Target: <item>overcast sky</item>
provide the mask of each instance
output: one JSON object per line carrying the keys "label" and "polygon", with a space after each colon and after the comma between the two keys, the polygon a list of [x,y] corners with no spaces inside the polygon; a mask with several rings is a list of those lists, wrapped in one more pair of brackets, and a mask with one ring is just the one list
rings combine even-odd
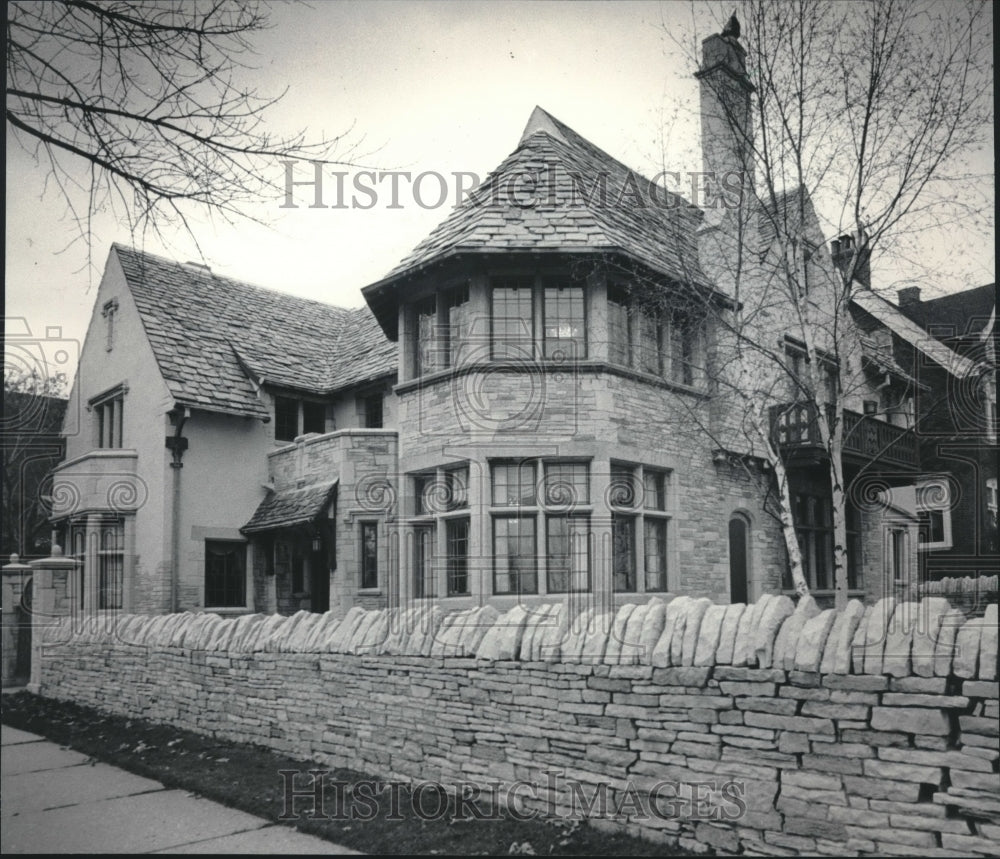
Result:
{"label": "overcast sky", "polygon": [[[448,214],[456,192],[453,174],[461,170],[483,177],[514,149],[536,103],[623,162],[651,176],[662,169],[684,172],[700,170],[694,70],[666,32],[708,35],[716,28],[706,21],[693,28],[688,3],[616,2],[496,3],[398,2],[294,3],[273,8],[273,28],[257,38],[259,87],[268,92],[289,91],[269,119],[279,133],[305,129],[332,136],[348,130],[365,163],[376,168],[439,173],[449,180],[447,201],[435,207],[441,189],[436,180],[423,183],[420,202],[404,187],[396,209],[382,185],[376,205],[367,210],[351,207],[350,175],[343,209],[310,209],[311,188],[295,189],[296,210],[280,209],[281,199],[264,200],[254,213],[274,226],[199,224],[197,236],[207,263],[217,272],[295,294],[348,306],[361,305],[360,288],[381,278]],[[26,324],[36,337],[57,325],[66,339],[82,341],[95,299],[98,278],[112,241],[132,244],[128,231],[104,216],[95,221],[92,253],[97,272],[87,271],[87,249],[77,241],[55,188],[44,192],[46,173],[8,139],[7,181],[6,290],[8,334],[17,334]],[[950,292],[993,280],[993,247],[949,260],[946,234],[927,236],[927,258],[947,260],[936,288]],[[168,248],[146,241],[145,249],[183,260],[199,258],[193,244],[179,233]],[[324,203],[336,197],[335,178],[328,173],[324,182]],[[310,179],[309,171],[301,167],[294,178]],[[905,280],[906,272],[892,272],[891,281]]]}

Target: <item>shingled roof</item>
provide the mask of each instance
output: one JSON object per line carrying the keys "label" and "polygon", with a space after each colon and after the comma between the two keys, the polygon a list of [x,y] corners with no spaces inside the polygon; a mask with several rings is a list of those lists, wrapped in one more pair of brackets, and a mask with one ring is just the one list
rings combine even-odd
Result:
{"label": "shingled roof", "polygon": [[285,528],[314,521],[323,511],[337,483],[335,480],[302,488],[273,491],[261,502],[251,518],[240,530],[245,534],[280,528]]}
{"label": "shingled roof", "polygon": [[258,383],[322,394],[393,373],[396,367],[396,347],[386,339],[368,308],[349,309],[288,295],[217,275],[205,266],[179,263],[116,244],[111,249],[120,262],[164,380],[177,404],[213,411],[267,418],[268,412],[255,391]]}
{"label": "shingled roof", "polygon": [[[620,253],[671,279],[688,283],[707,284],[698,262],[696,231],[703,217],[702,211],[622,164],[537,106],[517,147],[483,183],[382,280],[362,291],[385,330],[395,337],[395,308],[389,294],[400,281],[434,263],[465,253],[532,252]],[[533,190],[529,179],[537,177]]]}
{"label": "shingled roof", "polygon": [[996,287],[994,283],[964,291],[900,306],[900,310],[931,333],[940,338],[981,334],[995,313],[996,299]]}

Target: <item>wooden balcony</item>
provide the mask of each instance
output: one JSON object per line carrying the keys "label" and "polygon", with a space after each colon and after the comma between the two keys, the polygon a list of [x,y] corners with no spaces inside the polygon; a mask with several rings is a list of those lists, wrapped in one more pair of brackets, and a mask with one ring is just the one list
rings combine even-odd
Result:
{"label": "wooden balcony", "polygon": [[[848,410],[843,410],[844,430],[843,453],[845,460],[865,465],[875,462],[885,467],[913,470],[918,466],[916,438],[913,431],[900,428],[879,419]],[[806,403],[789,403],[771,407],[770,416],[773,437],[780,451],[786,454],[824,457],[826,453],[821,442],[815,405]]]}

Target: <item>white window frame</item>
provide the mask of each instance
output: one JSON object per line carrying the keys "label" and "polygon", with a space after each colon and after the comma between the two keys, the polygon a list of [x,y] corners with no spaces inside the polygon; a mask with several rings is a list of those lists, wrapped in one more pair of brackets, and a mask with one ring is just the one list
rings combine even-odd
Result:
{"label": "white window frame", "polygon": [[946,477],[926,479],[916,485],[916,509],[918,513],[925,512],[940,512],[942,517],[942,540],[936,541],[928,541],[918,540],[918,550],[925,551],[949,549],[953,547],[951,504],[952,500],[950,483]]}

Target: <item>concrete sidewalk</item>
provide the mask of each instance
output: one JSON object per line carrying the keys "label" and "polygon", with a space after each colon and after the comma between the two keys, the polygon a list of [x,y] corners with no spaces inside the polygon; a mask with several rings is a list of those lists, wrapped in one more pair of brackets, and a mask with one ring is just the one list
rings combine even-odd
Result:
{"label": "concrete sidewalk", "polygon": [[81,753],[61,748],[39,736],[1,725],[2,761],[0,765],[0,851],[4,854],[39,853],[111,853],[338,854],[357,853],[338,845],[218,804],[105,764],[93,762]]}

